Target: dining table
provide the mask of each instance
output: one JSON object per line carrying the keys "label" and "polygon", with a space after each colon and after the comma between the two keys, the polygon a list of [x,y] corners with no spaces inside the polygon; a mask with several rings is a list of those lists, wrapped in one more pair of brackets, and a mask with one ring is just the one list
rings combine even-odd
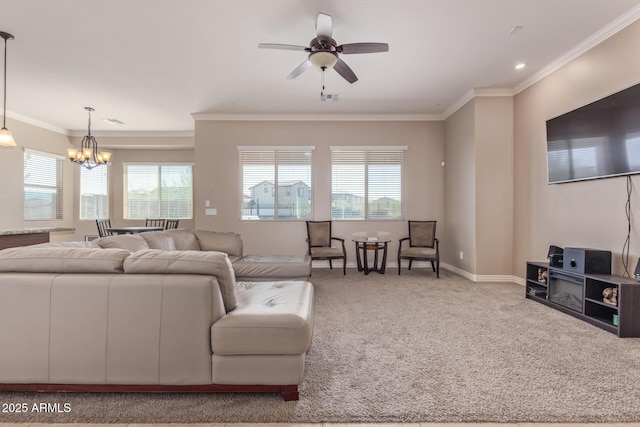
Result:
{"label": "dining table", "polygon": [[123,227],[111,227],[104,229],[108,232],[112,234],[119,234],[117,235],[126,234],[133,234],[145,232],[156,231],[160,231],[164,230],[164,227],[142,226],[125,226]]}

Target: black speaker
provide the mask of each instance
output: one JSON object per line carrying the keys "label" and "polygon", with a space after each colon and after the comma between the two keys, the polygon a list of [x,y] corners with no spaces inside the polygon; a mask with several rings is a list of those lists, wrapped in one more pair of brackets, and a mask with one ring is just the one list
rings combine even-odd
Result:
{"label": "black speaker", "polygon": [[611,274],[611,263],[612,255],[610,251],[580,248],[564,248],[564,256],[563,269],[566,270],[584,274]]}
{"label": "black speaker", "polygon": [[640,280],[640,259],[639,259],[635,269],[634,275],[635,279]]}
{"label": "black speaker", "polygon": [[555,267],[563,267],[563,249],[552,244],[549,248],[547,257],[549,260],[550,266]]}

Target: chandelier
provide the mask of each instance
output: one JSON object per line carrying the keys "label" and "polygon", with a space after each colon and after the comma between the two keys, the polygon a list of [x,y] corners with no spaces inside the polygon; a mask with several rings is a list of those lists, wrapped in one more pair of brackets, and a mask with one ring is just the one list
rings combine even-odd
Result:
{"label": "chandelier", "polygon": [[12,135],[10,131],[6,127],[6,85],[7,77],[6,79],[7,69],[7,40],[14,39],[14,36],[8,33],[4,32],[0,32],[0,37],[4,39],[4,79],[3,102],[3,125],[1,130],[0,128],[0,146],[9,147],[15,147],[16,144]]}
{"label": "chandelier", "polygon": [[88,133],[82,140],[80,150],[73,148],[68,148],[67,151],[68,158],[72,161],[81,165],[90,170],[97,166],[108,163],[112,153],[104,151],[100,152],[99,153],[96,139],[91,134],[91,112],[95,110],[90,107],[84,107],[88,112]]}

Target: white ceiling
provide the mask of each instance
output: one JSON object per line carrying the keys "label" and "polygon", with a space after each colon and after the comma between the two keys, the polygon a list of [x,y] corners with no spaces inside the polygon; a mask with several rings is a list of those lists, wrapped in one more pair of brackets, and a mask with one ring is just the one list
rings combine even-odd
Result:
{"label": "white ceiling", "polygon": [[[562,63],[640,17],[640,0],[235,0],[104,0],[0,0],[0,30],[14,34],[15,39],[8,42],[7,116],[37,123],[70,134],[86,132],[87,118],[84,106],[95,107],[91,128],[97,133],[193,133],[193,112],[220,115],[263,114],[358,115],[394,114],[427,118],[447,116],[474,88],[514,93]],[[341,56],[360,78],[351,86],[332,70],[325,77],[326,92],[339,94],[339,102],[320,102],[321,73],[312,68],[294,80],[287,80],[287,75],[306,58],[305,52],[257,49],[260,42],[305,45],[315,36],[315,22],[319,11],[332,15],[337,44],[368,41],[389,43],[389,53]],[[101,121],[106,118],[119,119],[126,124],[114,125]],[[513,69],[519,61],[528,64],[522,71]],[[511,35],[517,25],[523,29]]]}

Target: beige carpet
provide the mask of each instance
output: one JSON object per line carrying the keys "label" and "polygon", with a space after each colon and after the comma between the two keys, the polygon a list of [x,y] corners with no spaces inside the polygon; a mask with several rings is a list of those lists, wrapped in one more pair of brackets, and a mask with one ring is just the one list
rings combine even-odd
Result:
{"label": "beige carpet", "polygon": [[344,278],[339,270],[314,270],[312,280],[316,287],[315,332],[299,401],[284,403],[278,395],[266,394],[159,395],[147,394],[52,394],[0,393],[0,403],[35,403],[44,402],[71,403],[71,412],[63,414],[0,414],[0,422],[427,422],[630,422],[640,420],[640,339],[622,339],[588,324],[524,298],[524,287],[502,283],[473,283],[444,270],[439,280],[423,269],[399,276],[393,268],[385,275],[373,274],[367,277],[351,269]]}

